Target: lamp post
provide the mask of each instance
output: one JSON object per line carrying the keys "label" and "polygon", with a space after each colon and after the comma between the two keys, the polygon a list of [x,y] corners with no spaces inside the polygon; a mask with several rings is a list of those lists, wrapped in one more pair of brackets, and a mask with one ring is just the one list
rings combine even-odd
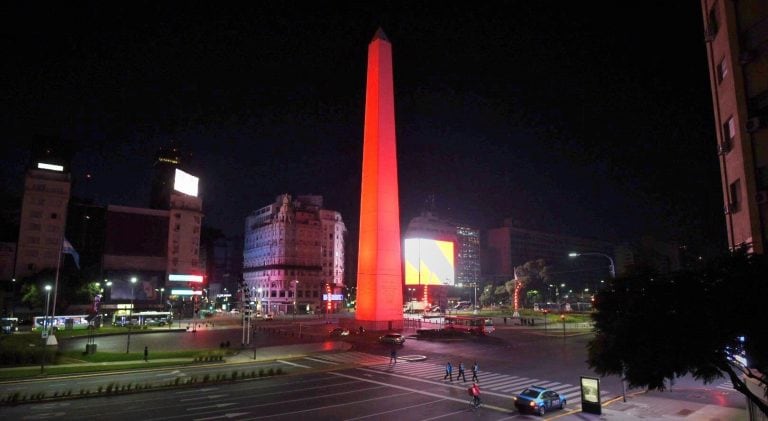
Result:
{"label": "lamp post", "polygon": [[615,278],[615,266],[613,258],[607,254],[598,252],[584,252],[582,253],[576,252],[569,253],[569,257],[589,256],[590,255],[600,256],[604,257],[608,259],[610,263],[609,269],[612,278]]}
{"label": "lamp post", "polygon": [[264,313],[263,305],[262,301],[262,288],[260,287],[258,288],[257,289],[258,297],[257,311],[260,312]]}
{"label": "lamp post", "polygon": [[293,318],[295,321],[297,310],[297,296],[296,294],[297,290],[297,286],[299,282],[298,280],[294,280],[293,283],[294,290],[293,293]]}
{"label": "lamp post", "polygon": [[126,353],[129,353],[131,333],[132,323],[132,313],[134,305],[134,288],[137,281],[137,277],[132,277],[130,281],[131,283],[131,306],[129,314],[128,323],[128,333],[127,338]]}
{"label": "lamp post", "polygon": [[50,296],[50,292],[52,288],[50,285],[45,285],[44,290],[45,288],[46,294],[46,301],[45,316],[43,328],[41,335],[42,338],[45,339],[50,335],[48,329],[50,324],[49,321],[49,310]]}
{"label": "lamp post", "polygon": [[477,281],[473,282],[474,296],[473,310],[473,314],[477,315],[478,314],[477,301]]}
{"label": "lamp post", "polygon": [[46,358],[47,348],[47,344],[46,344],[48,336],[48,314],[50,298],[50,292],[52,288],[50,285],[45,285],[44,289],[46,290],[46,302],[45,317],[43,327],[43,329],[41,333],[41,337],[43,341],[43,353],[41,363],[41,375],[44,371],[44,367]]}

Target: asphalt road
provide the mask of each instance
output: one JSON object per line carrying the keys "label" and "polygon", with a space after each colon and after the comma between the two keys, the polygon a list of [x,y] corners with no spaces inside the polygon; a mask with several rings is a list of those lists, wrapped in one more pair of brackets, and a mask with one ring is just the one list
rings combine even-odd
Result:
{"label": "asphalt road", "polygon": [[[12,419],[36,419],[40,418],[79,419],[99,416],[111,419],[210,419],[227,418],[250,419],[389,419],[465,419],[469,416],[479,419],[538,418],[515,413],[511,397],[529,384],[545,385],[568,397],[567,410],[552,412],[553,416],[576,419],[580,399],[578,387],[580,376],[596,376],[586,366],[586,344],[590,338],[589,334],[566,333],[499,326],[491,337],[470,337],[463,340],[418,340],[410,338],[397,350],[400,360],[395,365],[389,362],[391,346],[377,343],[374,335],[347,337],[354,345],[349,353],[324,353],[288,360],[238,364],[237,369],[246,372],[279,367],[291,375],[242,381],[233,383],[200,385],[193,388],[140,393],[106,398],[90,398],[2,408],[3,416]],[[233,366],[209,365],[204,366],[151,370],[7,384],[0,385],[0,393],[6,394],[11,387],[27,390],[73,384],[72,389],[101,384],[130,382],[136,384],[202,377],[206,374],[231,373]],[[139,352],[145,345],[154,350],[194,347],[209,348],[227,340],[235,347],[239,346],[243,331],[236,326],[220,326],[191,332],[162,332],[131,336],[132,351]],[[298,326],[287,321],[259,325],[252,339],[255,346],[301,342],[309,336],[323,337],[330,326],[303,322],[303,338],[298,338]],[[470,365],[476,360],[481,368],[479,376],[485,407],[470,411],[466,391],[469,383],[443,380],[445,361],[451,361],[455,367],[462,360],[467,368],[467,380],[471,378]],[[600,378],[603,401],[621,395],[621,383],[617,377]],[[99,350],[125,351],[126,336],[98,337]],[[689,378],[677,379],[675,388],[697,390],[704,388],[701,383]],[[68,341],[65,347],[84,348],[84,342]],[[425,360],[404,361],[408,356],[424,356]],[[691,394],[679,394],[681,400],[690,398]]]}

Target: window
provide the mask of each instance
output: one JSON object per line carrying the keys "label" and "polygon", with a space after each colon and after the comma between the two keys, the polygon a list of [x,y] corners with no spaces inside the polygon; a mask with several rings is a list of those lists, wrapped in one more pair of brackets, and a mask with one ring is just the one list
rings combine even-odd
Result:
{"label": "window", "polygon": [[728,70],[727,63],[725,58],[723,58],[719,63],[717,66],[717,77],[718,83],[722,82],[728,74]]}
{"label": "window", "polygon": [[729,189],[729,200],[728,211],[734,213],[740,210],[741,197],[740,180],[737,180],[730,184]]}
{"label": "window", "polygon": [[723,129],[723,138],[722,142],[720,146],[720,153],[727,153],[732,148],[733,140],[736,134],[735,123],[733,116],[730,116],[723,124],[722,131]]}
{"label": "window", "polygon": [[718,5],[716,1],[715,4],[710,8],[708,16],[707,23],[706,34],[707,38],[711,40],[715,38],[719,30],[719,17],[717,9]]}
{"label": "window", "polygon": [[281,297],[285,297],[285,290],[280,290],[279,296]]}

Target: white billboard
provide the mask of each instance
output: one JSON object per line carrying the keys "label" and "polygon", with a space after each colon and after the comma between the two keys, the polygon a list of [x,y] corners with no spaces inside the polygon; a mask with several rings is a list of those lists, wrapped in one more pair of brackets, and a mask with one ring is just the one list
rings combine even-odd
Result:
{"label": "white billboard", "polygon": [[198,184],[199,178],[185,172],[177,168],[175,171],[174,190],[191,196],[198,197]]}

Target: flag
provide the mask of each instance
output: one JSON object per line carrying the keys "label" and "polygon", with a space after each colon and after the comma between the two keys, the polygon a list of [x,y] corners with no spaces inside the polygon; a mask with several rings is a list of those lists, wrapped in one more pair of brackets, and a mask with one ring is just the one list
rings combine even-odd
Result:
{"label": "flag", "polygon": [[65,237],[64,239],[62,252],[65,254],[71,254],[73,258],[77,268],[80,269],[79,264],[79,255],[72,245],[71,244]]}

